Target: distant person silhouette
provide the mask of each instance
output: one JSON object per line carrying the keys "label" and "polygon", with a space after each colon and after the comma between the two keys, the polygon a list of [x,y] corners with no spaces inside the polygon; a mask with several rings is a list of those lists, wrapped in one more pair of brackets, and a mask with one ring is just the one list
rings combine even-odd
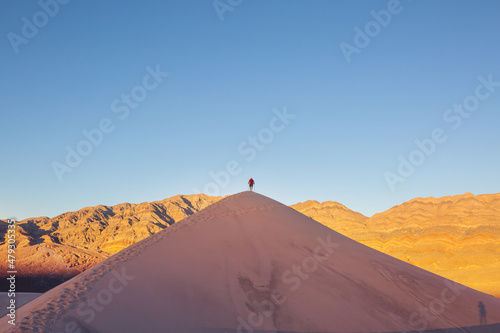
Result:
{"label": "distant person silhouette", "polygon": [[487,314],[485,307],[485,305],[480,301],[478,305],[480,318],[480,325],[487,324],[486,314]]}
{"label": "distant person silhouette", "polygon": [[248,182],[250,190],[251,191],[253,191],[253,187],[255,183],[256,182],[252,179],[254,178],[250,178],[250,180]]}

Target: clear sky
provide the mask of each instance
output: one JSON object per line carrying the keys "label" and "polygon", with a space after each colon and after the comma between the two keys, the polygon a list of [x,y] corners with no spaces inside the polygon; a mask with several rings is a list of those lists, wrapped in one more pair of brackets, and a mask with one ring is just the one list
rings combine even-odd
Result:
{"label": "clear sky", "polygon": [[179,194],[207,193],[225,195],[245,191],[249,177],[256,179],[256,191],[288,205],[306,200],[337,201],[368,216],[416,197],[495,193],[500,192],[500,129],[500,1],[413,0],[387,1],[266,0],[176,1],[5,1],[0,2],[0,85],[1,139],[0,188],[0,218],[50,217],[87,206],[153,201]]}

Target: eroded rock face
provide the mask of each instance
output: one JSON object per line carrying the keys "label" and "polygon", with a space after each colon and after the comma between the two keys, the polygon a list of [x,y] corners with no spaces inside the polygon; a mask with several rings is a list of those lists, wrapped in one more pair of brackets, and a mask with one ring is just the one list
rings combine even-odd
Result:
{"label": "eroded rock face", "polygon": [[416,198],[368,218],[358,213],[350,211],[338,203],[327,202],[320,204],[316,202],[309,202],[293,205],[292,207],[331,228],[355,240],[375,249],[432,272],[476,289],[500,298],[500,194],[482,195],[475,196],[468,193],[463,195],[449,196],[438,198]]}
{"label": "eroded rock face", "polygon": [[[161,201],[136,204],[125,203],[113,206],[105,206],[87,207],[75,212],[68,212],[52,218],[43,217],[26,219],[18,222],[16,236],[18,243],[16,253],[17,276],[18,280],[17,289],[24,291],[45,291],[80,273],[119,251],[218,201],[222,197],[211,197],[204,195],[178,195]],[[0,231],[2,235],[0,239],[0,257],[7,258],[7,248],[5,240],[6,221],[0,221]],[[6,272],[4,260],[0,265],[2,275]]]}

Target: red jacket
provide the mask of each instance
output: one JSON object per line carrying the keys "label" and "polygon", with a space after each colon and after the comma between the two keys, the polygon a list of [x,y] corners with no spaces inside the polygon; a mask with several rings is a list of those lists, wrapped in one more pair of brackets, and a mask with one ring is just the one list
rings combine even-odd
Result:
{"label": "red jacket", "polygon": [[248,183],[248,184],[253,185],[255,183],[253,179],[251,178]]}

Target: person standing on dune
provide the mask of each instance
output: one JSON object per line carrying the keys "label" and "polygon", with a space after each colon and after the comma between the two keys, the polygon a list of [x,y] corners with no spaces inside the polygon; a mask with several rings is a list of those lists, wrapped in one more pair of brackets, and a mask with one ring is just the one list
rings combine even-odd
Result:
{"label": "person standing on dune", "polygon": [[250,180],[248,182],[250,190],[251,191],[253,191],[253,187],[255,183],[256,182],[252,179],[254,178],[250,178]]}

